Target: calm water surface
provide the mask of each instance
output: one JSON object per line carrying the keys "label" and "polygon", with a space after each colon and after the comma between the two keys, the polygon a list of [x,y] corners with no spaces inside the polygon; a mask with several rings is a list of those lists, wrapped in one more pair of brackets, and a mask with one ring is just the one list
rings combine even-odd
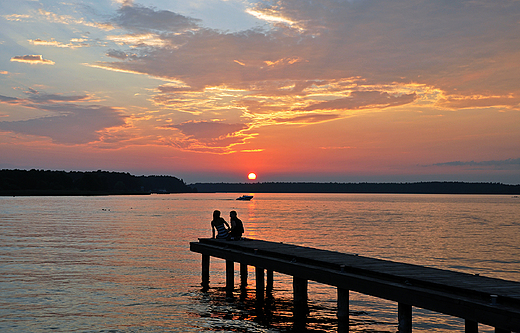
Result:
{"label": "calm water surface", "polygon": [[[489,276],[520,281],[520,200],[507,196],[435,195],[318,194],[256,194],[251,202],[236,201],[237,194],[182,194],[176,195],[86,197],[0,197],[0,332],[287,332],[291,330],[292,277],[275,273],[274,297],[261,315],[254,310],[254,273],[250,267],[250,289],[241,296],[238,287],[235,302],[225,300],[225,261],[211,258],[211,289],[207,292],[200,291],[200,255],[189,251],[189,242],[212,235],[209,225],[213,209],[220,209],[227,219],[230,210],[236,210],[246,226],[245,237],[284,242]],[[397,328],[397,304],[351,292],[351,332],[395,332]],[[309,285],[310,313],[308,332],[335,332],[335,327],[336,289],[310,281]],[[414,308],[414,332],[463,332],[463,320]],[[480,332],[492,332],[492,328],[481,325]],[[235,283],[239,282],[237,265]]]}

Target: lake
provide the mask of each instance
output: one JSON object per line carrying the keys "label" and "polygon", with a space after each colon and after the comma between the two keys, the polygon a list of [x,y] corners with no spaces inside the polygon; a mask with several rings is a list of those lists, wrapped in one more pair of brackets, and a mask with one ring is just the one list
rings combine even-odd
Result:
{"label": "lake", "polygon": [[[200,289],[201,256],[189,251],[189,242],[201,237],[211,237],[210,223],[213,210],[220,209],[229,222],[229,210],[236,210],[244,223],[246,237],[301,245],[506,279],[520,282],[520,199],[509,196],[465,195],[321,194],[278,194],[256,193],[252,201],[235,201],[239,194],[220,193],[216,194],[182,194],[139,196],[65,197],[0,197],[0,332],[290,332],[292,325],[292,277],[274,273],[274,296],[262,316],[254,310],[254,268],[250,267],[248,291],[231,301],[225,299],[225,261],[212,258],[210,269],[210,291],[204,292]],[[395,332],[397,328],[397,304],[351,292],[351,332]],[[334,288],[309,281],[309,332],[335,332],[335,327],[336,292]],[[414,308],[414,332],[464,332],[464,320]],[[491,327],[480,325],[480,332],[494,332]],[[234,281],[239,287],[238,263]]]}

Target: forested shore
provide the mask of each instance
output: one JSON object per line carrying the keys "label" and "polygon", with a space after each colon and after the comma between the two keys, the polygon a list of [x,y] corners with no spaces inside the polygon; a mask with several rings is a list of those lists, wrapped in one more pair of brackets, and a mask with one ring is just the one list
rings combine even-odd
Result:
{"label": "forested shore", "polygon": [[101,171],[102,170],[88,172],[74,171],[26,170],[5,170],[0,170],[0,195],[94,195],[117,195],[163,193],[185,193],[194,191],[191,187],[187,186],[183,180],[172,176],[135,176],[128,173]]}
{"label": "forested shore", "polygon": [[196,188],[198,192],[203,193],[222,192],[245,193],[381,193],[437,194],[511,194],[515,195],[520,194],[520,185],[511,185],[499,183],[480,183],[458,182],[425,182],[403,183],[326,183],[304,182],[268,182],[266,183],[200,183],[190,184],[191,187]]}
{"label": "forested shore", "polygon": [[307,182],[219,183],[202,183],[186,184],[183,180],[173,176],[135,176],[128,173],[101,171],[65,171],[4,169],[0,171],[0,195],[6,196],[19,195],[131,195],[144,195],[154,193],[215,193],[219,192],[240,193],[382,193],[437,194],[501,194],[520,195],[520,185],[514,185],[498,183],[472,182],[445,182],[439,181],[431,182],[395,183],[329,183]]}

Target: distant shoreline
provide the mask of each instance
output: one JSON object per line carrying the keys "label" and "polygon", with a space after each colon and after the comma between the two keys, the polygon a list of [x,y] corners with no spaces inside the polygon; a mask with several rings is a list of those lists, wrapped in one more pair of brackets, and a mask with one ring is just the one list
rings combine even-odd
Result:
{"label": "distant shoreline", "polygon": [[405,183],[344,183],[292,182],[238,183],[199,183],[187,184],[181,179],[171,176],[135,176],[128,173],[103,171],[99,170],[90,172],[35,170],[12,170],[2,169],[0,173],[0,196],[96,196],[119,195],[139,195],[181,193],[356,193],[421,194],[487,194],[520,195],[520,184],[514,185],[498,183],[441,181]]}
{"label": "distant shoreline", "polygon": [[491,194],[514,195],[520,194],[520,185],[512,185],[497,183],[438,182],[394,183],[320,183],[302,182],[290,183],[286,182],[256,183],[197,183],[187,185],[195,189],[199,193],[216,193],[220,192],[239,193],[352,193],[407,194]]}
{"label": "distant shoreline", "polygon": [[0,196],[95,196],[118,195],[148,195],[154,193],[186,193],[193,192],[192,188],[186,185],[183,180],[172,176],[135,176],[128,173],[100,171],[82,172],[74,171],[26,170],[15,170],[2,169],[0,173]]}

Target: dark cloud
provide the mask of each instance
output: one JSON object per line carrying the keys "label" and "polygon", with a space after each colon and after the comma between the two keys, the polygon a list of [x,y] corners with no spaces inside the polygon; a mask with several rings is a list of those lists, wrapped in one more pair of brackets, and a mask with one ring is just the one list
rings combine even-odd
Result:
{"label": "dark cloud", "polygon": [[79,105],[71,102],[81,102],[87,99],[86,95],[69,96],[57,94],[53,94],[41,93],[33,89],[29,88],[27,94],[28,97],[24,99],[8,97],[0,95],[0,103],[13,104],[21,105],[29,108],[41,110],[50,113],[45,117],[19,121],[4,121],[0,122],[0,131],[12,132],[30,135],[42,136],[51,138],[53,142],[64,144],[82,144],[97,141],[101,138],[100,131],[110,127],[121,126],[125,124],[125,118],[117,109],[110,107],[95,105]]}
{"label": "dark cloud", "polygon": [[313,104],[302,109],[306,111],[319,110],[342,110],[340,109],[352,110],[366,108],[383,108],[408,104],[413,102],[416,97],[415,93],[398,96],[392,96],[386,92],[374,91],[361,91],[359,92],[352,92],[349,97],[332,100]]}
{"label": "dark cloud", "polygon": [[216,139],[223,139],[236,133],[240,131],[248,128],[248,126],[241,124],[230,124],[222,122],[214,121],[191,121],[176,125],[172,125],[168,127],[178,129],[187,136],[192,137],[199,140]]}
{"label": "dark cloud", "polygon": [[[168,46],[160,47],[147,47],[148,51],[140,50],[144,52],[128,61],[108,63],[99,63],[99,65],[117,69],[149,74],[154,76],[184,81],[193,90],[201,90],[209,86],[227,85],[233,87],[244,87],[268,79],[286,80],[295,75],[288,68],[299,64],[285,65],[274,68],[268,67],[265,61],[275,61],[284,56],[284,52],[287,48],[282,40],[276,40],[260,32],[250,31],[246,33],[238,34],[222,33],[207,29],[201,30],[188,35],[174,35],[167,37],[162,37]],[[235,60],[243,58],[248,59],[246,66],[239,65]]]}
{"label": "dark cloud", "polygon": [[47,106],[41,109],[55,111],[59,111],[59,115],[21,121],[5,122],[0,122],[0,131],[5,131],[31,135],[42,136],[51,138],[53,142],[63,144],[83,144],[100,140],[100,131],[106,128],[124,125],[124,118],[115,108],[100,106],[81,106],[70,104],[57,106]]}
{"label": "dark cloud", "polygon": [[514,169],[520,168],[520,158],[515,158],[517,159],[496,160],[482,161],[478,162],[472,161],[456,161],[440,163],[433,164],[432,166],[455,166],[455,167],[459,166],[480,167],[507,168],[505,169],[516,168]]}
{"label": "dark cloud", "polygon": [[198,20],[181,15],[170,11],[162,10],[156,10],[142,6],[125,4],[118,11],[118,15],[111,22],[122,28],[137,32],[153,31],[164,32],[175,32],[184,31],[188,29],[193,29],[197,28]]}
{"label": "dark cloud", "polygon": [[106,55],[110,57],[115,58],[122,60],[126,59],[128,56],[126,52],[117,50],[111,50],[107,51]]}
{"label": "dark cloud", "polygon": [[43,55],[26,55],[22,56],[15,56],[11,58],[11,61],[28,63],[33,64],[47,64],[54,65],[53,61],[47,59],[43,59]]}
{"label": "dark cloud", "polygon": [[0,103],[13,104],[22,104],[23,102],[23,100],[18,99],[20,98],[11,97],[0,95]]}
{"label": "dark cloud", "polygon": [[520,170],[520,158],[509,158],[505,160],[497,160],[474,162],[476,161],[456,161],[432,164],[428,166],[449,167],[463,167],[468,169],[477,170]]}
{"label": "dark cloud", "polygon": [[28,92],[26,94],[28,95],[27,99],[32,102],[40,104],[60,102],[76,102],[85,100],[89,97],[86,95],[73,95],[71,96],[59,94],[53,94],[41,93],[33,89],[29,88]]}
{"label": "dark cloud", "polygon": [[379,82],[419,82],[438,87],[450,93],[467,94],[508,94],[512,89],[518,94],[513,83],[520,73],[518,66],[513,66],[513,59],[520,57],[520,27],[516,13],[520,11],[520,3],[516,1],[444,1],[406,0],[390,1],[366,0],[353,2],[330,0],[311,1],[285,0],[276,2],[263,2],[265,12],[273,11],[303,27],[306,34],[315,36],[310,44],[314,44],[314,50],[307,59],[326,75],[343,72],[361,76]]}

